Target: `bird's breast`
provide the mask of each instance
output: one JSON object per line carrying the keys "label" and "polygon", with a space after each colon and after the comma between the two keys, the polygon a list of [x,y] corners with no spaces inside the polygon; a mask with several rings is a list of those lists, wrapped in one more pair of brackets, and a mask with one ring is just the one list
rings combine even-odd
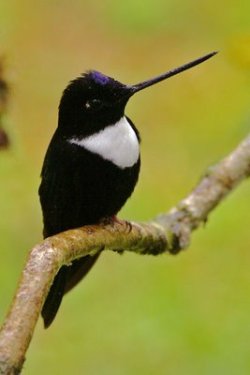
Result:
{"label": "bird's breast", "polygon": [[92,135],[82,138],[75,137],[68,139],[69,143],[83,147],[89,151],[102,157],[102,158],[111,162],[122,169],[133,166],[138,161],[140,152],[139,145],[139,141],[135,132],[129,123],[125,116],[117,122]]}

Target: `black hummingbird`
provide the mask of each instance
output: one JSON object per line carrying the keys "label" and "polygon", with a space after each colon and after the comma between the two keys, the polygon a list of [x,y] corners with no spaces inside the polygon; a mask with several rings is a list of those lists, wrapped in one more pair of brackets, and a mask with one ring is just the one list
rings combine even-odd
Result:
{"label": "black hummingbird", "polygon": [[[49,145],[45,158],[41,175],[42,179],[39,192],[43,214],[44,228],[43,234],[45,238],[67,230],[87,225],[95,224],[104,219],[115,217],[132,193],[137,182],[140,169],[140,136],[138,130],[132,122],[124,113],[125,107],[130,97],[139,91],[156,83],[166,79],[203,62],[213,56],[217,52],[213,52],[182,66],[154,78],[135,85],[125,85],[97,71],[90,71],[70,82],[64,91],[59,106],[58,126]],[[49,326],[52,322],[60,305],[63,295],[77,284],[90,269],[98,258],[99,254],[94,256],[87,256],[75,261],[69,266],[62,266],[55,278],[43,307],[42,312],[45,327]]]}

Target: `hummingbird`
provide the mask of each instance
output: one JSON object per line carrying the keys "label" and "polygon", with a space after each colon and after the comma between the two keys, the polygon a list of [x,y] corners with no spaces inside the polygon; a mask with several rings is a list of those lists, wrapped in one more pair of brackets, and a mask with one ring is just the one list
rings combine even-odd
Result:
{"label": "hummingbird", "polygon": [[[127,102],[136,93],[142,90],[199,64],[214,56],[217,52],[213,52],[206,55],[156,77],[134,85],[126,85],[95,70],[90,70],[70,82],[63,92],[59,105],[58,116],[58,125],[46,152],[41,174],[41,183],[39,189],[40,202],[42,207],[44,228],[43,232],[44,238],[55,235],[61,232],[87,225],[97,224],[104,220],[116,220],[116,215],[133,192],[140,172],[140,134],[133,122],[124,113]],[[42,314],[45,328],[49,327],[56,315],[64,295],[69,291],[87,274],[98,258],[98,254],[93,256],[86,256],[74,261],[68,266],[62,266],[55,277],[42,309]]]}

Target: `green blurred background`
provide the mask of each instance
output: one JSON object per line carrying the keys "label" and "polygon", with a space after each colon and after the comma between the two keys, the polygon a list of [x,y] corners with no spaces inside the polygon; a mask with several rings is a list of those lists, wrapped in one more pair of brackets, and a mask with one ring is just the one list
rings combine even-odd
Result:
{"label": "green blurred background", "polygon": [[[42,239],[42,222],[37,193],[41,166],[46,148],[57,123],[57,108],[61,93],[68,81],[87,69],[94,68],[127,83],[135,83],[214,50],[220,50],[220,54],[199,67],[142,92],[132,99],[127,108],[127,113],[139,128],[142,138],[142,171],[137,189],[121,213],[121,217],[137,220],[147,220],[175,204],[190,191],[207,167],[226,155],[249,131],[250,127],[250,5],[249,1],[234,2],[220,1],[129,0],[122,2],[113,0],[93,1],[53,1],[9,0],[0,3],[0,52],[5,56],[6,74],[11,86],[11,98],[5,124],[12,141],[10,149],[0,153],[1,192],[0,197],[0,240],[1,256],[0,279],[0,316],[2,321],[9,306],[28,251],[36,243]],[[49,330],[44,330],[40,318],[28,354],[24,369],[25,374],[149,375],[154,374],[250,374],[250,285],[249,182],[245,182],[212,213],[207,224],[194,234],[190,248],[176,257],[166,255],[155,257],[126,254],[120,256],[106,251],[85,281],[65,298],[56,320]]]}

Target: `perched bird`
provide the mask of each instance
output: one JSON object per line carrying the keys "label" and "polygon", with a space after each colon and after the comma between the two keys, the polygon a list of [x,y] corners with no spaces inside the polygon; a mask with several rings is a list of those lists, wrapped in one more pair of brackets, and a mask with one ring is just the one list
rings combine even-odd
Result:
{"label": "perched bird", "polygon": [[[45,158],[41,174],[42,180],[39,189],[40,200],[43,212],[44,230],[43,234],[45,238],[70,229],[97,223],[106,218],[113,219],[131,195],[137,182],[140,169],[140,138],[139,133],[132,121],[124,114],[125,107],[130,97],[139,91],[154,84],[199,64],[213,56],[214,52],[154,78],[135,85],[125,85],[97,71],[90,71],[70,82],[64,91],[59,106],[58,126],[49,145]],[[87,256],[75,261],[69,266],[63,266],[56,275],[42,310],[45,328],[51,324],[59,308],[63,295],[78,283],[94,264],[99,255]]]}

